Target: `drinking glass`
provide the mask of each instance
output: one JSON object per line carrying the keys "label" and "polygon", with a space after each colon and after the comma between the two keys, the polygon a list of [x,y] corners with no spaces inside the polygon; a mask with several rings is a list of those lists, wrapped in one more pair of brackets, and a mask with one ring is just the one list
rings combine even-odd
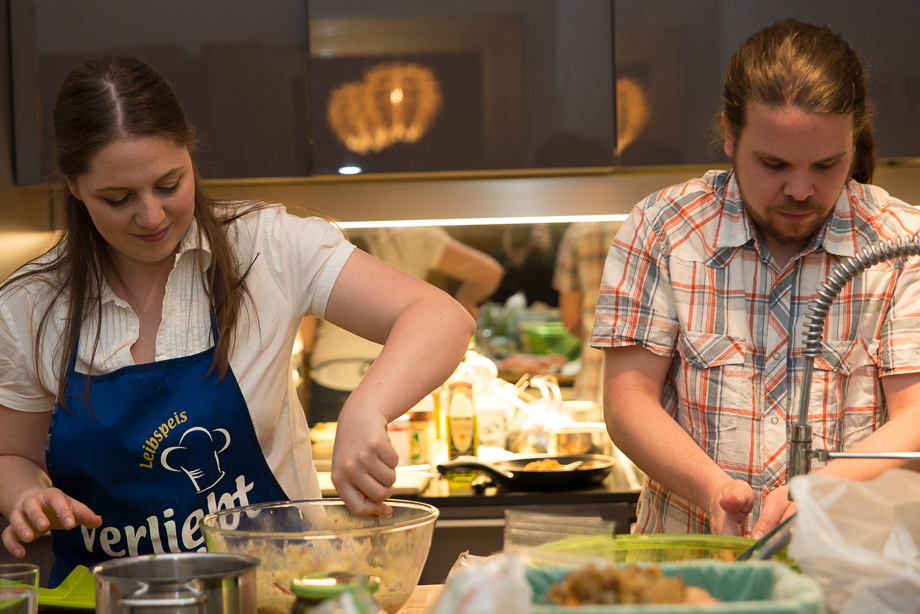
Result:
{"label": "drinking glass", "polygon": [[38,606],[39,566],[33,564],[17,563],[0,565],[0,611],[4,614],[37,614]]}

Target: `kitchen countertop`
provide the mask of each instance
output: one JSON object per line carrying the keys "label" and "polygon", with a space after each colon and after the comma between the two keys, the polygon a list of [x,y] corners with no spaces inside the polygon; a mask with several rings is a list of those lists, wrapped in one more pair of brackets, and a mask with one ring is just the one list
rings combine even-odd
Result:
{"label": "kitchen countertop", "polygon": [[[624,469],[623,460],[618,460],[605,480],[596,486],[571,490],[557,490],[523,491],[495,485],[478,489],[450,484],[445,477],[436,474],[416,473],[409,471],[397,475],[395,499],[421,501],[442,508],[473,506],[502,506],[593,503],[618,503],[635,504],[638,500],[642,477],[635,474],[633,465],[630,469]],[[318,471],[319,479],[323,497],[337,497],[328,471]]]}
{"label": "kitchen countertop", "polygon": [[[397,481],[396,493],[392,498],[426,503],[437,507],[440,512],[439,522],[460,518],[496,519],[504,517],[505,510],[512,508],[555,508],[556,513],[576,513],[575,508],[601,509],[611,513],[617,508],[618,532],[629,532],[628,524],[633,518],[640,491],[636,477],[630,480],[621,464],[617,463],[603,482],[590,487],[577,489],[528,491],[516,490],[485,480],[491,486],[475,489],[469,486],[452,484],[443,476],[419,477],[425,474],[417,474],[409,480],[410,474],[401,474]],[[327,473],[319,473],[324,497],[337,497]]]}
{"label": "kitchen countertop", "polygon": [[628,533],[635,520],[639,491],[631,485],[621,467],[616,465],[606,479],[597,486],[575,490],[528,492],[510,490],[504,487],[491,487],[477,493],[471,488],[453,489],[444,477],[433,477],[422,491],[415,494],[401,494],[393,498],[418,501],[432,505],[439,510],[430,551],[420,579],[423,585],[443,583],[458,559],[464,553],[480,556],[487,556],[503,550],[507,537],[504,530],[509,512],[539,513],[563,517],[580,516],[612,521],[615,533]]}
{"label": "kitchen countertop", "polygon": [[435,584],[431,585],[421,585],[417,586],[404,606],[399,610],[399,614],[427,614],[435,605],[444,587],[444,584]]}
{"label": "kitchen countertop", "polygon": [[634,504],[638,501],[639,489],[633,487],[620,464],[616,464],[608,476],[601,484],[588,488],[573,490],[531,491],[519,491],[500,486],[491,486],[480,492],[468,487],[455,488],[443,477],[432,477],[426,487],[417,494],[401,494],[398,498],[428,503],[441,509],[453,507],[476,506],[502,506],[601,503],[630,503]]}
{"label": "kitchen countertop", "polygon": [[[444,477],[435,475],[420,481],[400,478],[394,499],[416,501],[435,506],[439,512],[428,557],[420,578],[421,586],[442,584],[462,553],[486,557],[502,550],[505,542],[504,527],[508,513],[514,511],[562,516],[584,516],[613,522],[615,533],[629,533],[631,525],[636,519],[636,510],[640,489],[635,477],[631,482],[622,464],[617,463],[603,482],[595,486],[573,490],[533,491],[515,491],[502,486],[492,486],[478,492],[469,487],[453,488]],[[336,496],[329,479],[328,491],[324,489],[324,496]]]}

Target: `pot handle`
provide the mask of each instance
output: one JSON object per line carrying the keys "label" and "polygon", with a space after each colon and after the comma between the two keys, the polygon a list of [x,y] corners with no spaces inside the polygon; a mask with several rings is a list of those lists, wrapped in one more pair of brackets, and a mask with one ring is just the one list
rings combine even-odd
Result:
{"label": "pot handle", "polygon": [[471,456],[461,456],[454,460],[438,464],[436,469],[442,474],[446,474],[448,470],[466,468],[480,470],[485,472],[501,480],[513,480],[514,474],[500,469]]}
{"label": "pot handle", "polygon": [[119,605],[129,614],[133,608],[158,608],[181,607],[196,607],[201,614],[208,614],[207,595],[199,591],[194,585],[194,580],[184,586],[193,595],[189,597],[157,598],[144,598],[145,594],[149,591],[149,585],[147,584],[127,597],[119,600]]}

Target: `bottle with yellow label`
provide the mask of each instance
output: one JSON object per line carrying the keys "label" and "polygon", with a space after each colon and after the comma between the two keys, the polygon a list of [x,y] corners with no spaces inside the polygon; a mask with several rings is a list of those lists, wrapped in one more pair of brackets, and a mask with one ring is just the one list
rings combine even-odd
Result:
{"label": "bottle with yellow label", "polygon": [[[461,456],[477,456],[478,440],[473,383],[475,374],[468,365],[461,363],[446,383],[446,428],[445,436],[449,460],[454,460]],[[478,472],[466,470],[450,470],[447,475],[449,482],[469,484],[475,478]]]}

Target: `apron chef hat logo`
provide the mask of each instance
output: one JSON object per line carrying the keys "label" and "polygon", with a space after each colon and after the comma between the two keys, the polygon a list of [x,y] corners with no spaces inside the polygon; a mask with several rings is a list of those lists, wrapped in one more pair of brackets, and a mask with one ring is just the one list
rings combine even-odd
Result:
{"label": "apron chef hat logo", "polygon": [[[182,471],[188,476],[199,493],[209,490],[217,484],[225,474],[220,468],[218,454],[226,450],[230,442],[229,433],[223,429],[216,429],[211,432],[201,427],[194,427],[187,430],[180,438],[179,445],[165,450],[161,457],[161,463],[167,470],[177,472]],[[220,435],[223,440],[223,446],[218,449],[218,444],[213,435]]]}

